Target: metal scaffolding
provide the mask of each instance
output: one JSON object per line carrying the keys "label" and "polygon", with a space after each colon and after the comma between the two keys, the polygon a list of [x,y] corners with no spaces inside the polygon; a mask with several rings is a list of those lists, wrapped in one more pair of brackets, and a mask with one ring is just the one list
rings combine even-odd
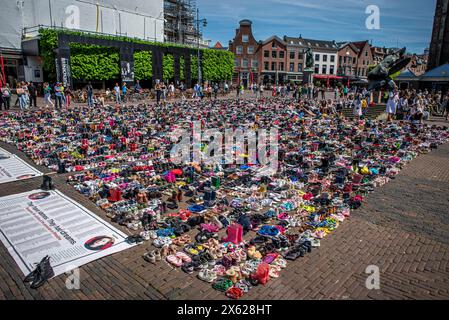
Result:
{"label": "metal scaffolding", "polygon": [[208,42],[203,40],[201,30],[197,29],[195,17],[197,8],[196,5],[196,0],[164,0],[164,14],[165,22],[164,26],[165,42],[196,46],[199,38],[201,46],[208,46]]}
{"label": "metal scaffolding", "polygon": [[188,44],[189,40],[196,38],[198,32],[195,27],[194,18],[196,7],[196,0],[164,0],[165,34],[166,42],[170,42],[182,44]]}

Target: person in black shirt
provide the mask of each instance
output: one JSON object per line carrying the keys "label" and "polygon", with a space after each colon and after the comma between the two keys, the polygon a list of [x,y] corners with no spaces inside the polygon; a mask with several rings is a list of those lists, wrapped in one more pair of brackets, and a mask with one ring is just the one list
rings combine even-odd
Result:
{"label": "person in black shirt", "polygon": [[28,84],[28,88],[30,103],[30,107],[34,107],[33,106],[37,108],[37,89],[35,85],[31,82]]}
{"label": "person in black shirt", "polygon": [[89,80],[87,87],[87,102],[89,107],[93,107],[94,106],[93,95],[93,87],[90,81]]}

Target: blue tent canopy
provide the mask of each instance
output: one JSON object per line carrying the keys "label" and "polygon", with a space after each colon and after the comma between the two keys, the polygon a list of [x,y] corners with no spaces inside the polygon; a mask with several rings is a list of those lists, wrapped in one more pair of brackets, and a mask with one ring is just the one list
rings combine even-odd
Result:
{"label": "blue tent canopy", "polygon": [[403,80],[414,81],[412,80],[417,81],[419,80],[417,76],[409,69],[407,69],[403,71],[394,79],[396,80],[405,81]]}
{"label": "blue tent canopy", "polygon": [[433,81],[431,82],[445,81],[443,82],[449,81],[449,63],[440,66],[429,71],[420,77],[421,82],[422,81]]}

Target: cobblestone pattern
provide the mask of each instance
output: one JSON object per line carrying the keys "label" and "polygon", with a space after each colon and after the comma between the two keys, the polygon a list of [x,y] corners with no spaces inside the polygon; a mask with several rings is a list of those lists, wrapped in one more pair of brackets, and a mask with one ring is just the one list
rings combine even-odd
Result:
{"label": "cobblestone pattern", "polygon": [[[321,247],[294,262],[290,262],[279,278],[251,290],[243,299],[445,299],[449,297],[449,143],[432,152],[419,157],[409,164],[394,180],[367,197],[365,204],[336,230],[321,242]],[[65,285],[66,275],[56,277],[38,290],[32,290],[22,283],[22,273],[4,246],[0,243],[0,299],[226,299],[223,293],[216,291],[208,284],[169,266],[165,261],[154,265],[146,263],[141,256],[150,247],[144,244],[82,266],[80,270],[81,290],[68,290]],[[101,210],[65,183],[65,176],[55,176],[54,181],[57,188],[109,222],[109,220]],[[0,188],[0,196],[32,190],[40,186],[41,178],[3,184]],[[367,290],[365,283],[368,275],[364,272],[370,264],[380,267],[380,290]],[[1,143],[1,146],[20,155],[14,148]],[[116,225],[120,229],[130,235],[128,230]]]}

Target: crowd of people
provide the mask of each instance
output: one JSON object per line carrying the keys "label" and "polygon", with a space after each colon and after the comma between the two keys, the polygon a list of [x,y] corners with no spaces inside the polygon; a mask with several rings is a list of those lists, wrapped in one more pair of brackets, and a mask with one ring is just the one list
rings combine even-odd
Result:
{"label": "crowd of people", "polygon": [[11,101],[14,93],[17,97],[13,106],[18,107],[23,111],[28,109],[31,107],[37,107],[37,103],[38,89],[34,83],[30,82],[18,82],[15,89],[11,89],[8,84],[4,84],[6,85],[0,87],[0,109],[9,110],[11,107]]}
{"label": "crowd of people", "polygon": [[45,107],[53,107],[58,109],[66,107],[70,107],[72,93],[70,87],[64,87],[61,83],[57,82],[52,86],[47,82],[38,85],[31,82],[18,82],[15,88],[10,88],[9,84],[5,84],[0,87],[0,109],[9,110],[11,109],[12,101],[14,94],[16,97],[13,107],[18,107],[23,111],[29,110],[31,108],[39,108],[37,102],[41,92],[44,99]]}
{"label": "crowd of people", "polygon": [[[295,261],[320,246],[320,242],[350,217],[351,211],[361,206],[366,195],[388,182],[410,161],[421,153],[426,153],[449,140],[449,128],[407,121],[391,122],[344,118],[330,111],[334,102],[318,104],[312,99],[297,100],[293,97],[266,97],[259,99],[230,99],[210,100],[198,99],[135,105],[108,105],[95,109],[75,106],[66,110],[43,109],[33,112],[11,112],[0,115],[0,140],[16,145],[36,163],[61,173],[71,172],[68,182],[102,209],[113,222],[128,227],[133,234],[127,241],[140,244],[146,243],[148,250],[141,258],[154,265],[163,260],[189,274],[194,274],[231,298],[237,299],[248,293],[253,287],[278,278],[289,261]],[[278,161],[274,171],[269,171],[258,161],[250,162],[246,147],[230,145],[233,160],[216,158],[213,162],[204,161],[210,156],[209,146],[218,142],[203,134],[200,141],[201,161],[175,162],[171,151],[184,135],[192,132],[193,121],[200,121],[202,132],[208,129],[233,130],[277,129]]]}
{"label": "crowd of people", "polygon": [[[421,122],[429,119],[433,115],[443,115],[448,121],[449,113],[449,92],[422,90],[399,90],[370,93],[363,87],[339,85],[332,88],[312,84],[300,85],[295,84],[277,85],[269,85],[252,83],[246,90],[251,93],[254,98],[260,99],[268,97],[290,98],[295,100],[299,105],[305,105],[324,114],[342,114],[343,109],[352,109],[353,116],[360,119],[366,115],[368,108],[380,102],[385,103],[389,121],[394,119],[416,121]],[[50,84],[45,82],[42,87],[29,82],[21,82],[12,90],[7,83],[0,90],[0,109],[10,110],[14,95],[16,99],[13,106],[26,110],[32,107],[38,107],[37,102],[40,91],[44,99],[43,107],[65,108],[70,107],[74,94],[70,87],[65,87],[60,83]],[[227,82],[220,83],[206,82],[202,84],[196,83],[190,91],[182,81],[176,86],[171,82],[157,81],[153,87],[154,97],[157,104],[164,104],[177,100],[190,100],[217,99],[218,95],[229,98],[231,93],[235,90],[237,99],[243,98],[245,90],[243,83],[229,85]],[[133,87],[129,89],[127,83],[123,82],[121,86],[117,82],[112,90],[107,89],[103,92],[94,89],[90,81],[78,97],[90,107],[102,107],[111,102],[118,104],[131,103],[151,98],[150,90],[142,88],[138,79]],[[373,99],[375,94],[378,99]]]}

